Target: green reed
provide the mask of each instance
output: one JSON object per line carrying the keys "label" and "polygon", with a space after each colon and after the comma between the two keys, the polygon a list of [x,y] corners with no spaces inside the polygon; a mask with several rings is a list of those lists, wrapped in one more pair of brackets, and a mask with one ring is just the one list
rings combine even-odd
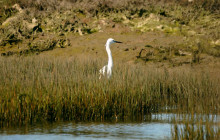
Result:
{"label": "green reed", "polygon": [[217,113],[219,110],[219,83],[218,79],[210,78],[208,72],[200,72],[193,69],[180,68],[171,71],[166,69],[149,68],[145,66],[123,64],[119,63],[114,65],[113,75],[110,80],[104,78],[99,80],[98,72],[104,63],[102,61],[95,59],[76,57],[67,58],[63,57],[56,58],[43,56],[32,56],[28,57],[0,57],[0,126],[7,126],[21,124],[29,124],[41,121],[64,121],[68,120],[85,121],[123,120],[141,118],[148,113],[160,111],[163,106],[177,106],[179,112],[187,112],[192,110],[203,113]]}

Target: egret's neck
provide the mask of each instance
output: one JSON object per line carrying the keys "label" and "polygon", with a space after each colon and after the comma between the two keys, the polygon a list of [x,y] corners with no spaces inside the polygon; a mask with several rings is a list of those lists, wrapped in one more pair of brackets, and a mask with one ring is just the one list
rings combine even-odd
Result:
{"label": "egret's neck", "polygon": [[113,67],[113,61],[111,52],[110,48],[110,44],[107,43],[106,45],[106,49],[108,56],[108,67]]}

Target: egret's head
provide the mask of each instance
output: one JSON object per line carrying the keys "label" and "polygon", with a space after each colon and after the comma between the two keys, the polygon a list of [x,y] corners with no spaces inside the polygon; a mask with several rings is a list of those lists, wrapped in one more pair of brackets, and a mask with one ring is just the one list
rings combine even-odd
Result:
{"label": "egret's head", "polygon": [[113,40],[115,39],[110,38],[108,39],[106,44],[118,43],[122,43],[123,42],[117,41]]}

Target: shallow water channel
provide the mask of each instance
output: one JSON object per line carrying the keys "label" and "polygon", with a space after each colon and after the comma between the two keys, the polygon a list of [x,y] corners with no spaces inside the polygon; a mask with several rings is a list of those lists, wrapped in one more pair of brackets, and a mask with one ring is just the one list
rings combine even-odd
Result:
{"label": "shallow water channel", "polygon": [[[49,140],[53,139],[54,140],[61,140],[84,139],[171,139],[172,135],[172,127],[175,125],[171,122],[173,118],[180,120],[184,118],[180,115],[169,113],[164,113],[162,114],[152,114],[145,117],[143,121],[135,122],[86,122],[88,123],[82,122],[61,122],[46,124],[38,124],[24,127],[14,128],[2,128],[0,131],[0,140]],[[220,120],[220,115],[211,115],[207,117],[212,118],[218,125]],[[179,123],[178,127],[183,127],[183,124]],[[219,126],[213,126],[217,128]]]}

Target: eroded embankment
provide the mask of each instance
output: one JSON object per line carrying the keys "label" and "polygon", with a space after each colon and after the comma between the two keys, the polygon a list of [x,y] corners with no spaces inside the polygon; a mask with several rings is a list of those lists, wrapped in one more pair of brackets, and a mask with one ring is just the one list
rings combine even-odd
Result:
{"label": "eroded embankment", "polygon": [[[57,8],[44,10],[48,6],[43,5],[43,9],[39,10],[39,8],[23,8],[18,4],[8,7],[4,10],[12,13],[3,21],[0,27],[1,36],[0,37],[0,51],[2,56],[17,55],[25,55],[36,54],[56,48],[71,48],[77,40],[73,40],[72,36],[81,36],[85,35],[89,37],[91,34],[102,33],[97,35],[106,36],[107,39],[108,31],[111,31],[124,36],[123,41],[128,42],[131,40],[126,40],[126,35],[132,33],[132,32],[137,35],[133,37],[133,40],[139,40],[142,34],[154,33],[159,35],[157,39],[137,45],[129,46],[131,48],[124,49],[124,51],[132,51],[132,53],[128,52],[133,56],[129,61],[135,61],[144,60],[144,62],[168,62],[175,66],[185,64],[200,63],[209,61],[216,57],[219,57],[220,51],[219,29],[220,25],[218,14],[216,12],[212,12],[201,7],[189,6],[182,6],[177,4],[157,5],[150,4],[135,10],[114,7],[109,9],[104,7],[89,12],[88,9],[81,9],[76,5],[70,8]],[[172,43],[173,38],[180,38],[173,41]],[[97,42],[97,44],[101,44],[103,42]],[[150,39],[155,37],[149,36]],[[87,44],[90,44],[89,39]]]}

